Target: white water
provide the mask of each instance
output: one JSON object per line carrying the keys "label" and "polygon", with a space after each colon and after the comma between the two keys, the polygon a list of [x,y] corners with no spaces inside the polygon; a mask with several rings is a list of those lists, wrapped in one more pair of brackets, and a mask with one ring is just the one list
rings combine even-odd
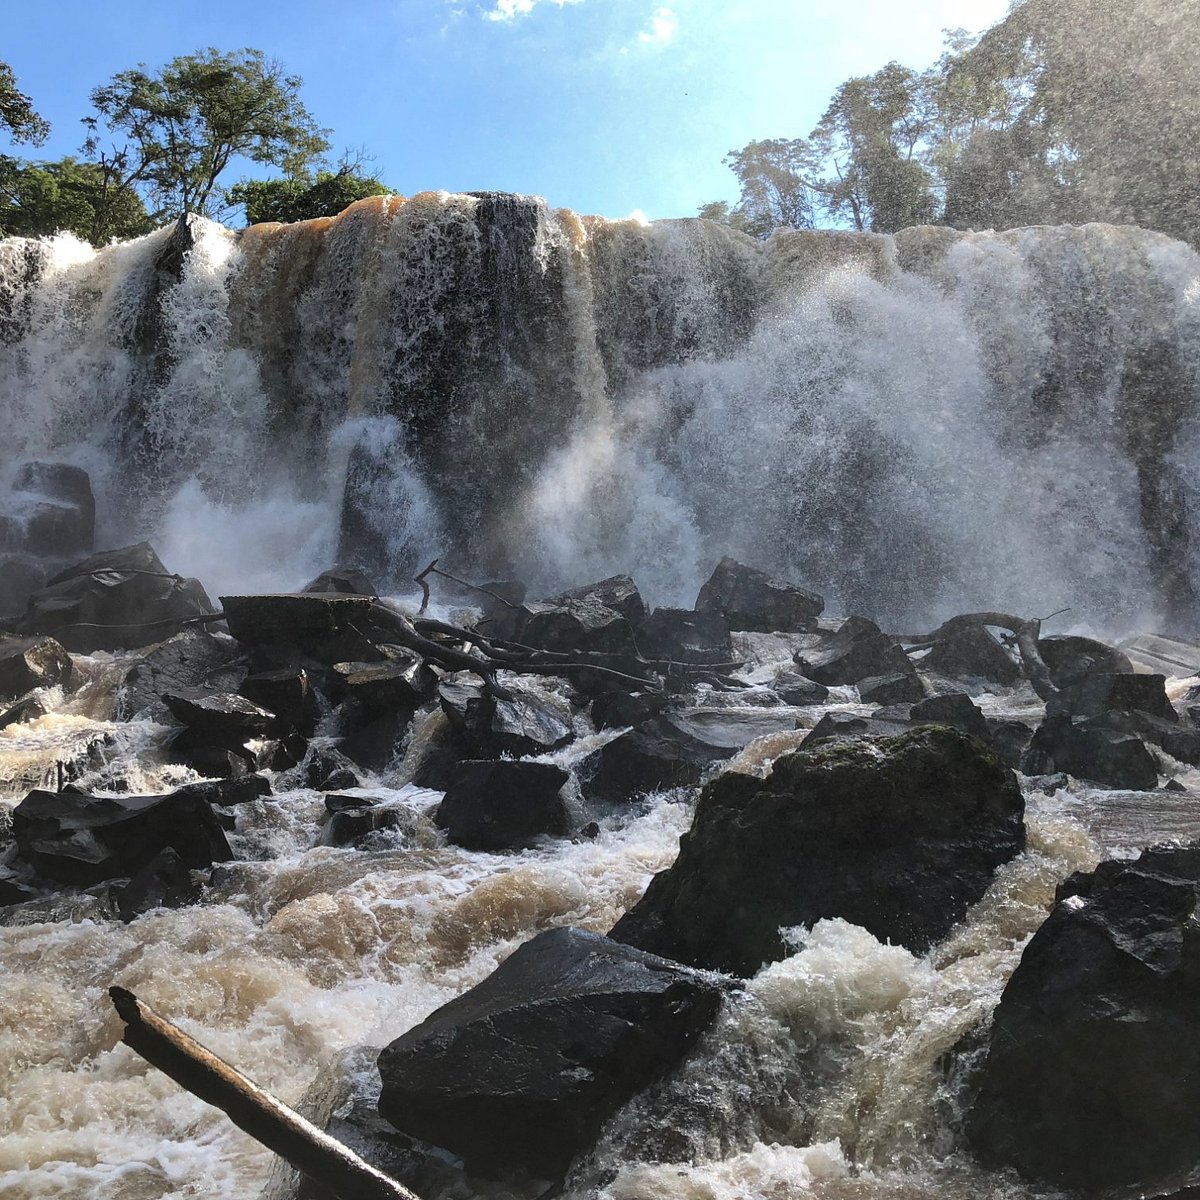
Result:
{"label": "white water", "polygon": [[[1200,385],[1200,257],[1183,245],[1137,229],[1100,226],[971,234],[920,228],[894,236],[780,233],[764,245],[707,222],[608,222],[550,210],[537,201],[428,194],[409,200],[364,201],[333,221],[258,227],[238,236],[201,222],[180,282],[147,299],[150,271],[169,231],[95,253],[67,236],[29,252],[45,262],[28,282],[26,243],[8,242],[0,256],[0,295],[13,296],[20,336],[0,346],[0,407],[8,432],[3,461],[51,455],[83,463],[96,478],[104,543],[151,537],[171,569],[197,573],[213,589],[295,585],[333,560],[347,454],[361,442],[379,463],[376,536],[399,562],[445,556],[481,572],[513,571],[543,590],[618,571],[632,572],[655,602],[686,601],[725,551],[794,577],[826,594],[832,607],[915,627],[972,607],[1048,612],[1068,606],[1098,627],[1151,624],[1163,597],[1143,523],[1129,428],[1142,421],[1154,432],[1154,476],[1170,471],[1186,503],[1196,509],[1197,389]],[[1128,397],[1121,386],[1127,359],[1155,347],[1177,367],[1172,396]],[[1195,549],[1180,544],[1174,556],[1195,579]],[[152,312],[160,312],[158,340],[144,333]]]}

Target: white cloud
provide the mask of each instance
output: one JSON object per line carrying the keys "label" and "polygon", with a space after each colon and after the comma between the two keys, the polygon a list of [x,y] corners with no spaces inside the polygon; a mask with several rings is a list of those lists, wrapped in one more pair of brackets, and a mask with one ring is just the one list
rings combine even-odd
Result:
{"label": "white cloud", "polygon": [[[486,18],[495,21],[510,21],[520,16],[528,15],[538,3],[546,2],[544,0],[495,0],[494,7],[485,13]],[[567,4],[581,3],[581,0],[548,0],[562,7]]]}
{"label": "white cloud", "polygon": [[652,15],[647,27],[638,34],[638,40],[643,44],[664,44],[670,41],[675,35],[679,27],[679,19],[672,9],[665,7],[660,7]]}

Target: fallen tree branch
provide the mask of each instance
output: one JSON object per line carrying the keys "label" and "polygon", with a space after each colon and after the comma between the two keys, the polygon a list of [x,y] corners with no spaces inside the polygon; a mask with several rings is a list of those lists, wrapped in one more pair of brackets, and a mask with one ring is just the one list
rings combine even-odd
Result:
{"label": "fallen tree branch", "polygon": [[909,653],[931,646],[965,629],[991,626],[1007,630],[1014,635],[1025,674],[1038,697],[1048,703],[1058,697],[1060,692],[1038,648],[1041,619],[1025,619],[1005,613],[993,611],[959,615],[948,620],[930,634],[920,635],[908,640],[918,643],[907,648]]}
{"label": "fallen tree branch", "polygon": [[374,1167],[257,1085],[157,1013],[125,988],[111,987],[108,995],[125,1026],[123,1041],[153,1066],[162,1071],[190,1093],[221,1110],[238,1127],[335,1195],[340,1200],[420,1200],[415,1194]]}
{"label": "fallen tree branch", "polygon": [[520,607],[498,593],[488,588],[468,582],[440,569],[436,565],[440,559],[435,559],[418,575],[413,579],[421,586],[423,594],[423,600],[419,611],[422,615],[426,610],[430,597],[430,593],[427,581],[427,575],[432,574],[440,576],[468,589],[492,597],[510,609],[514,609]]}

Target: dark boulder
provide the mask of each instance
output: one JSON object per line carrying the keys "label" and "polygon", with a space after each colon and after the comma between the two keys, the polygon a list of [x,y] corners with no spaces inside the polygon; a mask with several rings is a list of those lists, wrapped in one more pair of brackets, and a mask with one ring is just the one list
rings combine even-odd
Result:
{"label": "dark boulder", "polygon": [[22,554],[6,555],[0,554],[0,617],[15,618],[24,613],[33,594],[44,586],[52,571],[49,563]]}
{"label": "dark boulder", "polygon": [[145,913],[158,908],[176,908],[194,904],[200,898],[201,888],[194,878],[191,870],[173,847],[167,846],[132,876],[127,884],[114,890],[114,898],[119,916],[126,923]]}
{"label": "dark boulder", "polygon": [[143,544],[98,554],[52,577],[44,587],[31,597],[27,610],[18,623],[18,631],[27,635],[46,634],[53,636],[69,650],[80,653],[147,646],[179,633],[186,623],[215,611],[200,582],[170,574],[149,544]]}
{"label": "dark boulder", "polygon": [[950,726],[986,742],[991,738],[988,723],[982,712],[966,693],[950,693],[926,698],[913,705],[908,715],[914,724],[940,724]]}
{"label": "dark boulder", "polygon": [[534,756],[560,749],[573,739],[572,728],[558,716],[526,694],[515,692],[511,699],[499,699],[486,693],[480,685],[460,679],[447,679],[439,686],[438,693],[442,709],[454,730],[476,758]]}
{"label": "dark boulder", "polygon": [[519,948],[482,983],[441,1008],[380,1053],[380,1113],[397,1129],[460,1154],[471,1173],[553,1179],[563,1175],[573,1158],[592,1144],[605,1121],[624,1103],[676,1064],[718,1013],[722,986],[716,981],[597,935],[570,928],[544,932]]}
{"label": "dark boulder", "polygon": [[437,830],[427,816],[407,807],[380,802],[378,798],[370,796],[329,794],[324,799],[329,817],[321,831],[320,845],[366,849],[381,849],[390,846],[394,848],[398,838],[407,846],[430,847],[437,842]]}
{"label": "dark boulder", "polygon": [[1196,991],[1200,978],[1200,846],[1149,850],[1133,861],[1105,861],[1093,873],[1072,875],[1060,888],[1057,906],[1027,946],[995,1012],[986,1057],[976,1077],[977,1091],[966,1122],[970,1142],[985,1163],[1006,1166],[1059,1187],[1101,1191],[1122,1187],[1156,1190],[1200,1165],[1200,1025],[1196,1018]]}
{"label": "dark boulder", "polygon": [[521,636],[522,643],[538,649],[562,653],[589,651],[611,654],[634,655],[636,651],[633,628],[623,615],[592,598],[582,599],[568,599],[554,603],[537,603],[526,606],[527,615]]}
{"label": "dark boulder", "polygon": [[789,706],[810,706],[824,703],[828,698],[830,693],[827,687],[790,670],[785,670],[780,672],[770,684],[771,689]]}
{"label": "dark boulder", "polygon": [[804,676],[827,686],[855,684],[864,679],[895,674],[915,675],[915,669],[902,647],[881,631],[877,625],[864,618],[851,616],[818,649],[800,651],[796,656],[798,667]]}
{"label": "dark boulder", "polygon": [[194,733],[199,741],[230,747],[240,746],[252,738],[262,737],[276,730],[279,722],[274,714],[242,696],[231,693],[194,691],[186,694],[165,694],[162,699],[173,717]]}
{"label": "dark boulder", "polygon": [[801,748],[809,749],[814,748],[821,743],[840,738],[866,736],[896,736],[910,727],[906,706],[900,705],[878,710],[870,716],[841,712],[825,712],[801,744]]}
{"label": "dark boulder", "polygon": [[302,594],[325,594],[332,593],[375,597],[379,594],[369,577],[358,569],[338,567],[323,572],[301,589]]}
{"label": "dark boulder", "polygon": [[1134,669],[1131,661],[1123,652],[1094,639],[1073,635],[1055,635],[1038,639],[1038,650],[1050,671],[1053,682],[1058,688],[1063,688],[1092,673],[1117,674],[1132,674]]}
{"label": "dark boulder", "polygon": [[337,750],[313,750],[302,765],[300,781],[302,786],[323,791],[331,791],[359,787],[360,781],[353,768],[353,763]]}
{"label": "dark boulder", "polygon": [[1034,734],[1034,728],[1020,720],[1005,718],[986,718],[989,735],[988,741],[994,751],[1005,765],[1015,770],[1022,770],[1024,755],[1030,744]]}
{"label": "dark boulder", "polygon": [[1064,687],[1057,698],[1048,706],[1048,710],[1063,711],[1075,717],[1093,717],[1109,711],[1144,712],[1162,720],[1177,724],[1179,719],[1166,694],[1164,676],[1159,674],[1114,673],[1095,671],[1078,677]]}
{"label": "dark boulder", "polygon": [[174,792],[174,796],[194,796],[214,806],[225,807],[235,807],[271,795],[273,790],[270,780],[259,774],[250,774],[234,779],[209,780],[182,786]]}
{"label": "dark boulder", "polygon": [[733,653],[728,623],[722,614],[713,612],[695,612],[679,609],[657,608],[642,624],[638,632],[638,646],[644,658],[700,665],[732,661]]}
{"label": "dark boulder", "polygon": [[185,866],[198,869],[233,858],[227,842],[209,803],[200,796],[186,790],[165,795],[104,797],[70,792],[57,793],[34,790],[13,811],[13,831],[21,857],[49,879],[78,886],[89,886],[112,878],[132,876],[167,847],[174,849]]}
{"label": "dark boulder", "polygon": [[303,734],[311,734],[320,715],[319,704],[308,673],[303,667],[287,667],[278,670],[255,673],[244,678],[238,689],[240,695],[275,714],[280,720]]}
{"label": "dark boulder", "polygon": [[682,962],[748,975],[788,952],[779,929],[837,917],[862,926],[880,940],[898,943],[919,954],[945,936],[987,889],[995,869],[1024,849],[1023,801],[1015,776],[976,740],[943,726],[923,726],[895,737],[840,739],[780,756],[765,779],[729,772],[704,787],[675,865],[653,878],[642,900],[616,924],[610,936]]}
{"label": "dark boulder", "polygon": [[926,695],[925,687],[916,673],[911,671],[870,677],[858,681],[856,685],[862,702],[883,705],[910,703],[923,699]]}
{"label": "dark boulder", "polygon": [[382,661],[386,656],[363,630],[369,621],[374,600],[370,597],[346,594],[323,593],[319,594],[269,594],[221,597],[221,603],[231,635],[265,668],[315,664],[329,666],[342,661]]}
{"label": "dark boulder", "polygon": [[921,662],[922,668],[948,676],[958,678],[980,678],[1007,685],[1015,683],[1021,676],[1021,669],[1011,656],[984,626],[971,624],[952,628],[951,632],[939,638]]}
{"label": "dark boulder", "polygon": [[1047,716],[1035,733],[1023,758],[1022,769],[1026,774],[1047,774],[1064,771],[1078,778],[1118,788],[1133,790],[1152,790],[1157,786],[1158,772],[1155,758],[1137,734],[1113,729],[1105,717],[1074,720],[1064,714]]}
{"label": "dark boulder", "polygon": [[355,765],[373,771],[382,771],[400,756],[404,738],[411,724],[414,710],[406,709],[383,713],[367,720],[351,701],[340,708],[342,738],[337,745],[341,754]]}
{"label": "dark boulder", "polygon": [[591,707],[592,722],[597,729],[631,727],[637,726],[659,714],[666,705],[666,698],[657,693],[613,691],[600,693],[593,701]]}
{"label": "dark boulder", "polygon": [[722,613],[733,630],[769,632],[775,631],[802,632],[813,630],[824,608],[823,598],[793,584],[772,578],[762,571],[739,563],[729,557],[724,557],[700,591],[695,606],[696,610]]}
{"label": "dark boulder", "polygon": [[8,639],[0,640],[0,697],[7,699],[19,697],[34,689],[55,686],[69,686],[74,668],[70,657],[62,645],[51,637]]}
{"label": "dark boulder", "polygon": [[326,685],[331,701],[352,704],[365,722],[382,716],[401,712],[410,714],[433,697],[437,686],[437,678],[429,667],[416,655],[398,651],[385,662],[345,662],[334,664],[326,675]]}
{"label": "dark boulder", "polygon": [[546,836],[567,836],[574,821],[570,803],[563,790],[571,773],[555,765],[531,761],[460,761],[452,770],[448,787],[434,820],[453,843],[472,850],[501,850],[523,848]]}
{"label": "dark boulder", "polygon": [[237,689],[244,675],[240,646],[227,635],[192,627],[146,649],[139,659],[129,667],[118,695],[115,714],[118,720],[128,720],[140,714],[160,720],[165,715],[164,694],[207,688],[218,692]]}
{"label": "dark boulder", "polygon": [[568,590],[550,599],[549,603],[560,604],[573,600],[595,602],[618,613],[635,627],[641,623],[649,613],[649,609],[632,578],[627,575],[617,575],[595,583]]}
{"label": "dark boulder", "polygon": [[9,547],[43,557],[65,559],[92,552],[94,548],[96,507],[89,477],[84,469],[63,463],[27,462],[18,470],[13,486],[14,493],[24,500],[17,518],[20,529],[20,543]]}
{"label": "dark boulder", "polygon": [[673,714],[662,713],[645,721],[601,747],[588,761],[583,772],[583,789],[586,797],[612,804],[619,804],[650,793],[698,784],[713,763],[732,757],[741,746],[726,742],[717,743],[706,740],[702,731],[673,718]]}

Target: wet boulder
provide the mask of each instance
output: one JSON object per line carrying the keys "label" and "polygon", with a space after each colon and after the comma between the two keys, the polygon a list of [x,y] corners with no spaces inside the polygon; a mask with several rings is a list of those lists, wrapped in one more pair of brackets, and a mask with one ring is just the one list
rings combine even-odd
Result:
{"label": "wet boulder", "polygon": [[345,661],[381,661],[387,657],[367,633],[374,601],[371,597],[340,593],[307,594],[268,594],[221,597],[221,603],[231,635],[252,655],[259,669],[274,669],[298,665],[331,665]]}
{"label": "wet boulder", "polygon": [[515,761],[466,761],[459,762],[452,770],[447,791],[435,815],[435,821],[453,843],[468,849],[492,851],[523,848],[546,836],[563,837],[570,833],[574,820],[570,801],[564,790],[571,772],[553,764]]}
{"label": "wet boulder", "polygon": [[525,757],[543,754],[562,748],[573,739],[573,730],[563,719],[527,694],[515,691],[510,699],[501,699],[489,694],[477,683],[452,678],[443,681],[438,690],[441,707],[449,723],[475,758]]}
{"label": "wet boulder", "polygon": [[619,614],[635,627],[641,623],[649,613],[649,609],[632,578],[627,575],[617,575],[595,583],[568,590],[548,601],[554,604],[560,604],[573,600],[597,603]]}
{"label": "wet boulder", "polygon": [[194,691],[186,693],[169,693],[163,696],[164,703],[174,718],[193,732],[199,741],[226,746],[240,746],[250,739],[266,736],[277,729],[278,719],[275,714],[239,695],[231,693]]}
{"label": "wet boulder", "polygon": [[365,573],[354,568],[337,567],[323,572],[301,589],[302,594],[324,594],[333,593],[376,597],[378,593],[373,583]]}
{"label": "wet boulder", "polygon": [[809,706],[823,704],[828,698],[830,693],[827,687],[790,670],[783,670],[778,673],[769,686],[788,706]]}
{"label": "wet boulder", "polygon": [[1004,764],[1015,770],[1021,770],[1025,753],[1031,742],[1035,731],[1033,727],[1024,722],[1009,718],[986,718],[989,744]]}
{"label": "wet boulder", "polygon": [[1146,850],[1137,860],[1105,861],[1092,873],[1074,875],[1059,888],[1058,904],[1027,946],[995,1012],[985,1058],[975,1077],[976,1093],[966,1121],[969,1141],[988,1165],[1007,1166],[1057,1187],[1099,1192],[1124,1186],[1152,1191],[1200,1166],[1200,1025],[1196,1018],[1196,990],[1200,969],[1200,846]]}
{"label": "wet boulder", "polygon": [[1158,773],[1157,762],[1137,733],[1112,728],[1107,714],[1094,718],[1074,720],[1065,714],[1049,715],[1037,729],[1023,757],[1022,770],[1027,774],[1048,774],[1063,771],[1078,778],[1116,788],[1132,790],[1153,790],[1157,785]]}
{"label": "wet boulder", "polygon": [[979,678],[1006,685],[1014,684],[1022,675],[1021,669],[1008,652],[984,626],[975,623],[961,626],[952,626],[950,631],[937,639],[921,663],[924,669],[955,678]]}
{"label": "wet boulder", "polygon": [[700,591],[695,606],[696,611],[722,613],[731,629],[764,632],[781,631],[800,632],[813,630],[824,608],[823,598],[794,584],[772,578],[762,571],[742,564],[729,557],[724,557]]}
{"label": "wet boulder", "polygon": [[309,673],[303,667],[288,667],[272,671],[260,672],[245,677],[238,688],[239,694],[253,703],[274,713],[280,720],[303,734],[311,734],[320,715],[319,706]]}
{"label": "wet boulder", "polygon": [[519,948],[479,985],[447,1004],[383,1050],[378,1061],[382,1084],[378,1110],[396,1129],[459,1154],[473,1174],[548,1179],[562,1177],[574,1157],[591,1146],[605,1121],[622,1105],[680,1061],[719,1011],[722,989],[720,982],[592,933],[566,928],[544,932]]}
{"label": "wet boulder", "polygon": [[1093,717],[1112,711],[1147,713],[1156,718],[1175,724],[1179,719],[1166,694],[1164,676],[1160,674],[1120,673],[1095,671],[1077,677],[1063,688],[1060,694],[1047,708],[1066,712],[1075,717]]}
{"label": "wet boulder", "polygon": [[363,723],[382,716],[402,712],[411,713],[433,697],[437,684],[437,678],[429,667],[416,655],[401,651],[397,651],[384,662],[345,662],[334,664],[326,675],[326,686],[330,699],[336,703],[353,705]]}
{"label": "wet boulder", "polygon": [[589,758],[582,772],[584,795],[611,804],[619,804],[650,793],[698,784],[713,763],[731,758],[746,743],[721,737],[710,740],[702,724],[691,722],[679,713],[661,713],[644,721],[603,746]]}
{"label": "wet boulder", "polygon": [[949,693],[926,698],[913,705],[909,712],[909,718],[915,724],[940,724],[950,726],[987,742],[991,735],[988,723],[979,707],[964,693]]}
{"label": "wet boulder", "polygon": [[876,937],[920,953],[945,936],[987,889],[995,869],[1024,848],[1023,800],[1015,776],[980,742],[946,726],[922,726],[895,737],[835,739],[780,756],[765,779],[727,772],[704,786],[675,864],[653,878],[643,898],[613,927],[612,938],[689,964],[749,975],[787,953],[780,927],[810,926],[822,918],[842,918],[867,929]]}
{"label": "wet boulder", "polygon": [[34,689],[69,685],[73,674],[73,665],[69,655],[60,643],[50,637],[3,639],[0,643],[0,697],[10,699],[22,696]]}
{"label": "wet boulder", "polygon": [[93,552],[95,537],[95,502],[88,474],[81,468],[62,463],[44,462],[27,462],[20,467],[13,484],[16,512],[2,519],[7,548],[20,550],[43,558],[68,559]]}
{"label": "wet boulder", "polygon": [[331,794],[324,797],[328,817],[318,841],[322,845],[369,850],[395,846],[398,840],[411,847],[430,847],[436,844],[438,837],[436,828],[427,816],[405,806],[383,802],[378,797],[360,795]]}
{"label": "wet boulder", "polygon": [[1038,639],[1038,649],[1050,672],[1054,684],[1061,689],[1067,687],[1084,677],[1093,673],[1116,674],[1131,674],[1134,670],[1132,662],[1123,652],[1095,639],[1073,635],[1054,635]]}
{"label": "wet boulder", "polygon": [[910,703],[923,699],[926,695],[925,687],[916,672],[908,671],[870,677],[858,681],[857,686],[860,698],[863,703],[886,705]]}
{"label": "wet boulder", "polygon": [[114,900],[121,920],[128,923],[140,915],[158,908],[176,908],[195,904],[200,897],[201,887],[197,882],[192,871],[173,847],[167,846],[136,872],[126,885],[114,889]]}
{"label": "wet boulder", "polygon": [[915,676],[916,671],[902,647],[866,618],[851,616],[818,647],[797,652],[796,661],[800,672],[806,677],[827,686],[856,684],[861,680],[896,674]]}
{"label": "wet boulder", "polygon": [[732,661],[733,652],[728,622],[719,612],[694,612],[680,609],[657,608],[642,624],[638,632],[638,645],[644,659],[704,665]]}
{"label": "wet boulder", "polygon": [[207,800],[186,789],[164,795],[140,796],[93,796],[82,793],[33,790],[13,811],[13,832],[21,857],[48,879],[83,887],[114,878],[133,876],[169,846],[187,868],[202,868],[233,858],[225,836]]}
{"label": "wet boulder", "polygon": [[554,603],[536,603],[526,606],[527,615],[521,637],[523,643],[534,648],[561,653],[589,651],[611,654],[634,655],[636,651],[633,628],[624,616],[593,598],[569,599]]}
{"label": "wet boulder", "polygon": [[802,748],[811,749],[821,743],[840,738],[866,736],[896,736],[910,727],[907,706],[899,705],[879,709],[869,716],[843,712],[825,712],[801,744]]}
{"label": "wet boulder", "polygon": [[77,653],[136,648],[153,644],[180,632],[187,623],[215,611],[200,582],[170,574],[148,542],[134,546],[97,554],[53,576],[42,589],[35,593],[18,624],[19,633],[52,635],[69,650]]}
{"label": "wet boulder", "polygon": [[597,729],[632,727],[639,725],[660,713],[667,703],[666,698],[656,692],[628,692],[616,690],[609,692],[603,692],[591,702],[591,719]]}
{"label": "wet boulder", "polygon": [[148,648],[128,669],[117,699],[115,714],[118,720],[128,720],[140,715],[161,719],[165,714],[164,694],[207,688],[220,691],[237,689],[244,673],[244,667],[240,665],[241,650],[237,643],[227,635],[192,627]]}

